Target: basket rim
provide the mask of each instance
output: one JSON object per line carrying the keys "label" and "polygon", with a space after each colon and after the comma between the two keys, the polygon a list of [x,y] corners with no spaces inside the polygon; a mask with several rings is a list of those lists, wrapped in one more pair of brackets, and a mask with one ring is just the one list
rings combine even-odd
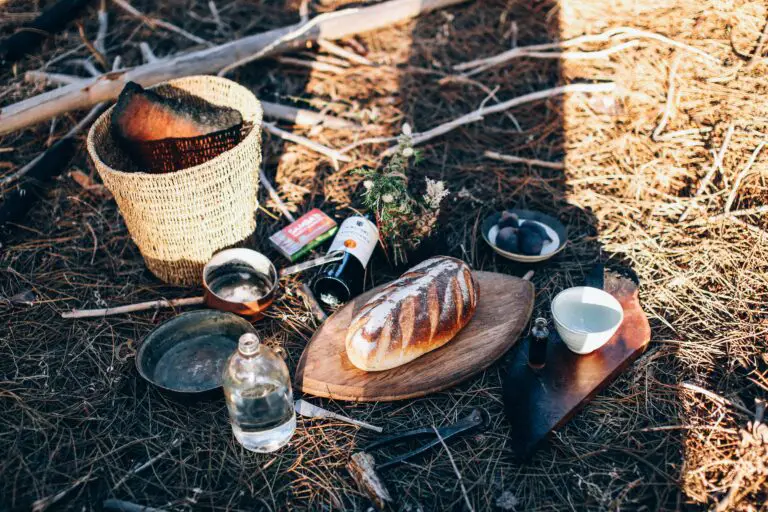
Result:
{"label": "basket rim", "polygon": [[177,179],[182,176],[196,173],[202,168],[215,165],[225,158],[229,157],[233,152],[241,150],[249,144],[253,142],[253,138],[261,137],[261,128],[263,124],[263,108],[259,100],[252,91],[238,83],[229,79],[212,75],[191,75],[157,83],[147,88],[154,89],[158,87],[168,85],[172,86],[196,80],[225,83],[242,91],[253,99],[255,114],[252,121],[253,125],[247,136],[232,148],[198,165],[166,173],[152,173],[139,170],[135,171],[125,171],[113,168],[102,159],[96,147],[95,138],[95,130],[114,109],[114,104],[104,111],[91,126],[88,133],[86,142],[88,153],[101,172],[105,171],[134,179],[141,178],[151,178],[152,180]]}

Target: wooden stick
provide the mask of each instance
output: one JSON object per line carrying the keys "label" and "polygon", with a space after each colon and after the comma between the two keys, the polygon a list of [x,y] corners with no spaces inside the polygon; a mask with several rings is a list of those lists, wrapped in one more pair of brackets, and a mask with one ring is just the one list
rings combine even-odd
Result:
{"label": "wooden stick", "polygon": [[[638,40],[633,40],[619,44],[604,50],[594,51],[568,51],[564,52],[552,51],[541,51],[531,50],[518,52],[515,56],[519,57],[545,59],[574,60],[586,60],[605,59],[611,55],[619,52],[631,47],[636,47],[641,42]],[[495,62],[480,66],[465,72],[460,76],[469,77],[478,74],[497,65]]]}
{"label": "wooden stick", "polygon": [[306,283],[302,283],[298,291],[306,301],[311,311],[319,323],[323,323],[328,317],[312,291]]}
{"label": "wooden stick", "polygon": [[279,63],[309,68],[315,71],[324,72],[335,74],[339,74],[344,73],[344,69],[335,65],[318,61],[312,61],[288,57],[278,57],[277,60]]}
{"label": "wooden stick", "polygon": [[375,64],[368,59],[356,53],[343,48],[328,40],[321,39],[316,42],[320,48],[330,53],[352,62],[366,66],[374,66]]}
{"label": "wooden stick", "polygon": [[746,165],[743,169],[737,176],[732,189],[726,201],[724,211],[726,213],[730,212],[731,208],[743,179],[748,175],[758,156],[761,151],[766,144],[766,141],[761,141],[751,155]]}
{"label": "wooden stick", "polygon": [[294,222],[296,220],[285,204],[279,196],[276,190],[271,182],[266,175],[262,167],[259,172],[260,174],[260,183],[266,188],[269,195],[275,202],[278,208],[281,212],[290,222]]}
{"label": "wooden stick", "polygon": [[68,85],[80,83],[88,78],[77,76],[58,73],[52,73],[41,71],[32,70],[26,72],[24,76],[25,81],[33,83],[45,83],[55,85]]}
{"label": "wooden stick", "polygon": [[61,313],[61,317],[67,319],[92,318],[142,311],[159,308],[171,308],[184,306],[199,305],[204,303],[203,297],[194,297],[190,298],[184,298],[168,300],[165,299],[145,302],[109,308],[86,310],[79,310],[75,309],[69,312],[65,312]]}
{"label": "wooden stick", "polygon": [[342,154],[338,151],[313,141],[302,136],[291,133],[281,129],[271,123],[264,122],[263,126],[265,130],[286,140],[302,145],[311,149],[330,158],[334,167],[338,169],[338,162],[351,162],[351,157]]}
{"label": "wooden stick", "polygon": [[565,164],[561,162],[555,162],[525,158],[517,156],[503,154],[489,150],[484,152],[484,156],[491,159],[502,161],[509,163],[522,163],[531,166],[535,166],[549,168],[559,170],[565,169]]}
{"label": "wooden stick", "polygon": [[115,4],[126,12],[139,19],[151,27],[159,27],[178,34],[198,44],[209,46],[213,46],[212,43],[190,33],[173,24],[163,20],[149,17],[134,7],[126,0],[112,0]]}
{"label": "wooden stick", "polygon": [[727,130],[723,142],[719,151],[716,155],[710,169],[700,184],[692,199],[692,201],[681,215],[677,222],[683,222],[687,217],[691,211],[698,203],[698,197],[705,191],[709,184],[715,173],[720,167],[734,130],[734,126],[732,123]]}
{"label": "wooden stick", "polygon": [[[461,126],[482,120],[485,115],[504,111],[523,104],[568,93],[581,92],[588,93],[611,92],[616,88],[613,82],[593,84],[569,84],[527,94],[490,106],[481,108],[421,133],[413,133],[413,146],[420,144],[451,131]],[[396,151],[397,146],[392,146],[384,152],[382,156],[388,156]]]}
{"label": "wooden stick", "polygon": [[362,129],[360,125],[349,120],[305,109],[298,108],[270,102],[262,101],[261,102],[265,116],[288,121],[299,126],[310,126],[321,125],[330,129],[351,130],[357,130]]}
{"label": "wooden stick", "polygon": [[[261,101],[262,108],[265,116],[288,121],[299,126],[313,126],[320,125],[332,129],[342,129],[357,130],[362,129],[360,125],[349,120],[309,110],[265,101]],[[46,83],[60,85],[68,85],[82,82],[88,78],[72,75],[32,70],[25,73],[25,81],[35,83]],[[143,48],[146,43],[141,42],[140,48],[144,54]]]}
{"label": "wooden stick", "polygon": [[379,510],[384,510],[393,500],[383,480],[375,469],[375,460],[373,456],[366,452],[357,452],[352,455],[347,466],[348,471],[358,486],[372,501]]}
{"label": "wooden stick", "polygon": [[[147,87],[167,80],[190,75],[214,73],[249,55],[255,54],[296,29],[295,25],[256,34],[221,45],[183,54],[157,62],[106,74],[96,78],[43,93],[0,109],[0,135],[12,132],[76,109],[86,108],[100,102],[115,99],[129,80]],[[370,31],[409,19],[431,11],[462,3],[467,0],[390,0],[385,2],[365,7],[345,9],[337,12],[334,18],[325,18],[309,31],[296,38],[272,48],[268,53],[275,54],[291,50],[311,40],[324,39],[339,39],[355,34]]]}
{"label": "wooden stick", "polygon": [[498,65],[525,56],[531,52],[547,51],[571,47],[587,43],[608,42],[614,37],[621,38],[632,37],[655,40],[664,44],[682,49],[700,56],[712,62],[719,63],[720,61],[717,57],[692,46],[679,42],[659,34],[630,27],[617,27],[598,34],[580,36],[566,41],[533,45],[514,48],[493,56],[474,60],[454,66],[455,70],[459,71],[482,67]]}
{"label": "wooden stick", "polygon": [[148,43],[144,42],[140,42],[139,45],[140,51],[145,62],[148,63],[153,63],[159,60],[152,50]]}

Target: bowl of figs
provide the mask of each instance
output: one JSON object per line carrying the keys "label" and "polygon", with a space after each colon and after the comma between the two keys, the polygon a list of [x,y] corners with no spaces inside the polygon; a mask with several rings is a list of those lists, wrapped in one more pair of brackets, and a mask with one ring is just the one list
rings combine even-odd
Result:
{"label": "bowl of figs", "polygon": [[567,240],[567,231],[564,225],[554,217],[537,211],[518,209],[509,209],[499,212],[493,213],[484,220],[482,227],[482,236],[495,252],[503,257],[517,262],[532,263],[540,262],[550,258],[559,252],[565,247]]}

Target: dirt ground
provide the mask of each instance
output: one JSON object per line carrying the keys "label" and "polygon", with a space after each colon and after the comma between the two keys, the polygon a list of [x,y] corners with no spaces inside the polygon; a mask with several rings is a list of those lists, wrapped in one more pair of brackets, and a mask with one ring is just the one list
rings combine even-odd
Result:
{"label": "dirt ground", "polygon": [[[429,249],[462,258],[475,268],[520,275],[529,269],[498,258],[477,235],[486,213],[505,207],[530,207],[556,215],[569,227],[569,244],[557,258],[535,267],[536,313],[546,313],[550,299],[564,287],[581,283],[595,261],[629,266],[639,275],[641,301],[651,321],[652,339],[648,351],[526,462],[512,457],[501,401],[503,362],[449,391],[405,402],[356,404],[314,399],[315,403],[394,431],[453,422],[475,407],[487,409],[492,421],[485,433],[449,441],[450,456],[440,448],[384,474],[398,510],[489,510],[669,510],[674,509],[765,510],[768,499],[768,433],[762,421],[768,380],[768,149],[763,148],[768,128],[766,6],[764,0],[476,0],[338,43],[374,62],[373,66],[341,61],[314,46],[291,56],[341,66],[320,71],[270,59],[239,68],[229,76],[266,100],[332,113],[360,124],[359,130],[280,126],[337,149],[364,138],[397,135],[406,121],[419,133],[486,105],[565,83],[615,82],[612,94],[571,94],[528,103],[458,128],[422,144],[424,160],[410,178],[417,191],[425,177],[445,180],[451,192],[440,220],[439,243]],[[73,163],[25,219],[3,235],[0,268],[0,510],[28,510],[36,500],[57,499],[56,508],[95,510],[109,497],[167,510],[366,510],[369,504],[344,469],[348,456],[375,436],[337,422],[301,419],[291,445],[271,455],[249,454],[232,439],[223,399],[181,405],[148,386],[136,372],[133,356],[145,335],[178,312],[162,310],[88,320],[63,320],[61,311],[198,295],[200,290],[166,286],[147,271],[111,196],[99,187],[84,190],[68,174],[79,169],[99,182],[82,147]],[[107,57],[131,66],[143,63],[139,43],[146,42],[159,58],[198,46],[185,36],[154,24],[162,18],[213,44],[298,21],[299,1],[132,1],[146,17],[141,19],[108,1]],[[317,206],[341,219],[358,203],[355,167],[378,165],[386,144],[364,144],[348,152],[353,161],[334,169],[327,157],[265,133],[265,169],[285,202],[298,214]],[[88,76],[82,60],[98,64],[85,43],[96,38],[98,1],[74,24],[12,69],[0,70],[0,105],[6,106],[53,87],[24,77],[31,70]],[[295,278],[259,330],[271,345],[282,347],[292,370],[317,325],[297,291]],[[9,176],[63,134],[86,113],[76,112],[0,138],[0,177]],[[512,49],[620,28],[619,37],[573,45],[557,58],[526,55],[466,77],[452,66]],[[44,7],[35,1],[0,0],[0,37],[11,33]],[[286,223],[263,190],[254,245],[272,256],[265,239]],[[565,164],[565,170],[496,161],[482,156],[485,150]],[[379,252],[371,264],[371,284],[383,283],[397,274]],[[350,2],[323,0],[309,3],[313,14],[355,5]],[[602,56],[584,54],[627,42],[626,46]],[[9,300],[24,292],[33,306]],[[12,180],[0,186],[2,194],[17,186]]]}

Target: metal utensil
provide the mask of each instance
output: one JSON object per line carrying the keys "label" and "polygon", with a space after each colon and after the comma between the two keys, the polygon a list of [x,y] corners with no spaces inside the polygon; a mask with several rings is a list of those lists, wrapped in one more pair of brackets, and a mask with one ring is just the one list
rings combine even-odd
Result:
{"label": "metal utensil", "polygon": [[312,418],[333,418],[343,422],[355,425],[380,433],[383,431],[383,428],[372,425],[368,423],[338,414],[300,399],[295,402],[295,409],[296,413],[302,416]]}
{"label": "metal utensil", "polygon": [[286,276],[341,259],[345,254],[341,251],[335,251],[324,256],[287,267],[278,271],[272,261],[261,253],[247,248],[235,248],[224,250],[218,253],[204,266],[203,275],[204,301],[211,308],[234,313],[252,320],[261,319],[264,311],[272,304],[278,288],[279,280]]}

